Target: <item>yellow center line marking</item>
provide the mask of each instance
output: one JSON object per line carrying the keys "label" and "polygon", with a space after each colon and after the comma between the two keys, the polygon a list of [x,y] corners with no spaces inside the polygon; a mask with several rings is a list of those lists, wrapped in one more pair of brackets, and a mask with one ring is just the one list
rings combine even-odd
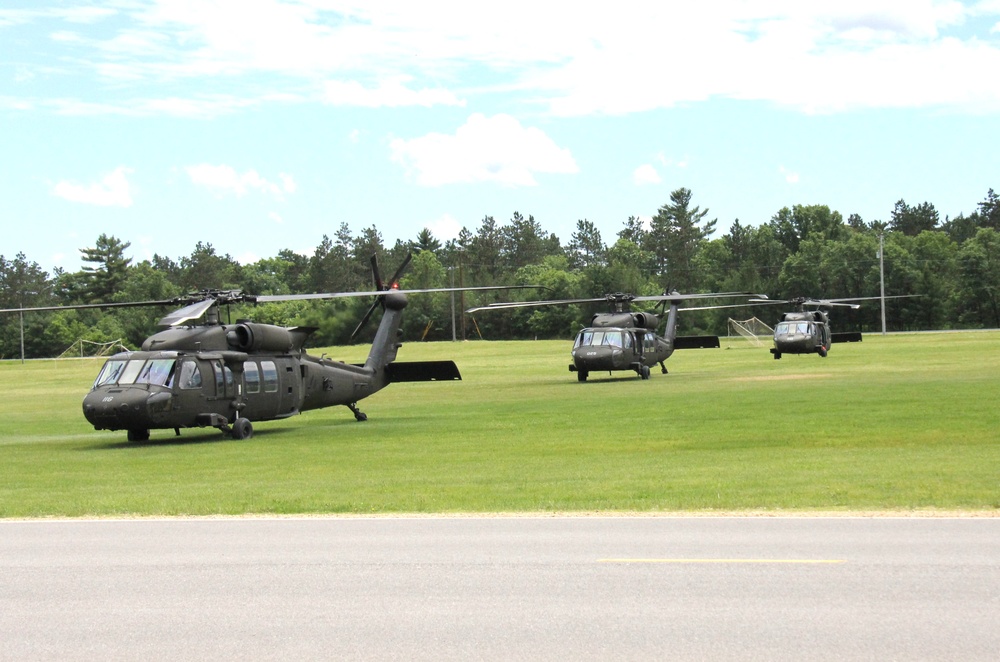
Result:
{"label": "yellow center line marking", "polygon": [[651,558],[609,558],[605,559],[598,559],[598,563],[641,564],[839,564],[846,563],[846,560],[830,559],[710,559],[681,558],[671,559],[665,558],[661,559]]}

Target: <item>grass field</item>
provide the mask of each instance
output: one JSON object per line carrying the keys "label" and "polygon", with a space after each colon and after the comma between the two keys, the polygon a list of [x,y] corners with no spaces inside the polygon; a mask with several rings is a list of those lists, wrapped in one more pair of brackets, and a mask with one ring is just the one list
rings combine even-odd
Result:
{"label": "grass field", "polygon": [[[253,438],[237,442],[214,430],[154,431],[150,443],[129,444],[124,433],[95,432],[82,416],[81,401],[101,364],[96,360],[0,362],[0,517],[341,513],[552,512],[583,511],[977,511],[1000,514],[1000,332],[882,335],[868,334],[862,344],[834,345],[828,358],[789,355],[775,362],[765,348],[748,348],[741,339],[720,350],[681,350],[666,362],[670,373],[642,381],[632,373],[595,374],[583,385],[568,371],[569,341],[405,344],[399,360],[454,359],[463,372],[463,382],[394,385],[359,404],[370,420],[359,424],[345,407],[314,411],[284,421],[256,424]],[[312,351],[347,360],[364,358],[366,346]]]}

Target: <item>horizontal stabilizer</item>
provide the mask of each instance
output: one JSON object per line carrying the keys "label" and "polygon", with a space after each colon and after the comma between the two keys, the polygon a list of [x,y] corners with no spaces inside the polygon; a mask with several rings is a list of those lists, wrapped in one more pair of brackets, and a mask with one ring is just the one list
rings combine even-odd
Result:
{"label": "horizontal stabilizer", "polygon": [[718,348],[720,347],[720,343],[719,336],[677,336],[674,340],[674,349]]}
{"label": "horizontal stabilizer", "polygon": [[385,367],[390,381],[394,383],[401,382],[436,381],[451,380],[462,380],[457,365],[452,361],[416,361],[414,362],[394,362]]}
{"label": "horizontal stabilizer", "polygon": [[839,332],[831,334],[831,342],[835,343],[858,342],[862,342],[862,334],[859,332]]}

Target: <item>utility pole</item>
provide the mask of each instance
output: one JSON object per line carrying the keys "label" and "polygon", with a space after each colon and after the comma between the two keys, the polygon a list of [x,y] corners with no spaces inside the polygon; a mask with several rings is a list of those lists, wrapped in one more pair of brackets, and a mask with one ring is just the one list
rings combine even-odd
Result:
{"label": "utility pole", "polygon": [[[466,339],[466,330],[465,311],[466,307],[465,300],[465,291],[463,289],[460,293],[461,311],[461,320],[462,338],[464,342]],[[463,263],[462,256],[463,254],[460,250],[459,255],[459,287],[464,289],[464,279]]]}
{"label": "utility pole", "polygon": [[[456,330],[455,293],[454,290],[450,293],[451,311],[451,320],[452,340],[454,343],[457,339]],[[454,278],[454,267],[450,266],[448,269],[450,276],[450,284],[453,289],[455,287]]]}
{"label": "utility pole", "polygon": [[881,332],[883,336],[886,335],[885,295],[884,280],[884,232],[879,232],[879,253],[880,275],[880,295],[881,317]]}

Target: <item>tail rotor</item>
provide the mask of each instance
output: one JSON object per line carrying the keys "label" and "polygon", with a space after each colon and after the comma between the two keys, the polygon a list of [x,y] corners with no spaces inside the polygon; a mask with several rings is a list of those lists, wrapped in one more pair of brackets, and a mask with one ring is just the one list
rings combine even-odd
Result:
{"label": "tail rotor", "polygon": [[[399,279],[411,260],[413,255],[408,253],[403,261],[387,283],[382,282],[378,265],[377,257],[374,253],[371,258],[373,281],[376,291],[387,291],[391,289],[398,289],[399,285]],[[379,306],[384,306],[384,296],[377,296],[376,298],[352,333],[351,339],[352,342],[364,327]]]}

